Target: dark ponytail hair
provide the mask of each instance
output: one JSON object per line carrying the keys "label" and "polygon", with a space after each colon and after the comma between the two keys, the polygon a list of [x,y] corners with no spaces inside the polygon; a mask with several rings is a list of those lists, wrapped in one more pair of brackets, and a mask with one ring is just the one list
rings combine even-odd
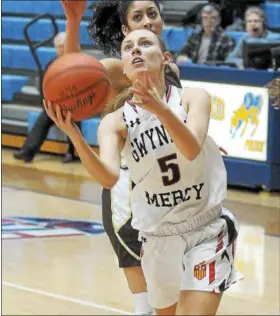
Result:
{"label": "dark ponytail hair", "polygon": [[[91,7],[94,11],[93,14],[92,19],[87,28],[90,37],[95,43],[99,49],[101,49],[104,54],[108,54],[112,55],[119,54],[120,52],[121,43],[124,38],[122,31],[122,25],[127,25],[128,10],[133,1],[134,0],[104,0],[100,1],[96,1]],[[160,11],[160,6],[158,1],[154,0],[154,2]]]}

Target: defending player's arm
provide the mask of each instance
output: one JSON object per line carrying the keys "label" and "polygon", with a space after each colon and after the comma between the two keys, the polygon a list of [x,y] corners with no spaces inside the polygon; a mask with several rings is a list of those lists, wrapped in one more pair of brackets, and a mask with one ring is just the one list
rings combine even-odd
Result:
{"label": "defending player's arm", "polygon": [[61,4],[63,8],[66,18],[66,37],[64,47],[64,54],[77,52],[81,52],[80,41],[80,24],[84,13],[86,9],[86,5],[87,1],[86,0],[72,1],[65,0],[61,0]]}
{"label": "defending player's arm", "polygon": [[85,141],[80,131],[71,119],[71,114],[69,111],[65,119],[63,118],[59,106],[54,110],[51,104],[44,102],[44,106],[47,113],[57,126],[70,138],[76,149],[82,162],[86,169],[104,188],[112,188],[118,180],[120,171],[120,157],[119,146],[120,138],[116,122],[121,121],[116,119],[115,113],[107,116],[100,122],[99,130],[100,154],[100,158]]}
{"label": "defending player's arm", "polygon": [[[81,52],[80,39],[80,24],[82,20],[82,17],[86,9],[87,1],[83,0],[73,1],[61,0],[61,4],[65,13],[66,19],[67,20],[66,27],[66,38],[64,46],[64,54],[77,52]],[[106,58],[99,60],[107,70],[110,78],[113,90],[112,97],[120,93],[123,89],[128,88],[131,84],[127,77],[123,74],[123,70],[122,61],[118,59],[114,58]]]}
{"label": "defending player's arm", "polygon": [[128,88],[131,86],[131,82],[127,77],[127,76],[123,74],[123,64],[121,60],[114,58],[105,58],[100,60],[101,64],[105,67],[108,73],[110,80],[112,88],[111,90],[111,94],[110,98],[113,98],[120,94],[123,90]]}
{"label": "defending player's arm", "polygon": [[146,81],[147,87],[138,80],[138,89],[134,88],[129,89],[142,100],[135,102],[134,100],[134,104],[141,106],[151,112],[155,113],[182,154],[189,160],[194,160],[199,154],[203,146],[208,130],[211,103],[209,95],[204,89],[196,88],[184,89],[182,93],[182,102],[188,115],[188,119],[187,124],[182,123],[177,116],[173,113],[165,102],[163,102],[151,80],[146,73]]}

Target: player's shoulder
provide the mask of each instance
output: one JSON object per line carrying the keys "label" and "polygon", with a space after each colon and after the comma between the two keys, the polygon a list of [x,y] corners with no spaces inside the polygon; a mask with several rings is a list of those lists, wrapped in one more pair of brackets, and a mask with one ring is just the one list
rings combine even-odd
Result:
{"label": "player's shoulder", "polygon": [[202,93],[204,94],[208,94],[208,92],[202,87],[183,87],[182,92],[183,94],[183,92],[189,94],[189,95],[192,94],[198,94]]}
{"label": "player's shoulder", "polygon": [[184,87],[181,91],[181,97],[189,99],[196,98],[202,99],[209,98],[209,93],[202,87]]}
{"label": "player's shoulder", "polygon": [[211,97],[207,91],[204,88],[200,87],[184,87],[181,92],[180,94],[182,103],[187,113],[189,112],[191,108],[195,110],[195,111],[203,109],[207,112],[208,110],[211,106]]}
{"label": "player's shoulder", "polygon": [[108,114],[104,117],[101,119],[99,127],[99,133],[112,131],[119,132],[120,132],[126,128],[123,118],[123,106],[115,111]]}

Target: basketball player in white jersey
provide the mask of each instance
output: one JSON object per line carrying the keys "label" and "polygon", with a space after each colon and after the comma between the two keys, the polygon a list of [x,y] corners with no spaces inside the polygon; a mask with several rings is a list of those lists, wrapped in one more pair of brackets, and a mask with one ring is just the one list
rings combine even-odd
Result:
{"label": "basketball player in white jersey", "polygon": [[[102,192],[102,217],[104,229],[108,236],[117,257],[119,266],[124,271],[130,290],[133,295],[134,303],[134,314],[152,314],[153,310],[148,302],[146,284],[141,265],[141,250],[142,242],[138,240],[138,231],[131,226],[132,216],[130,203],[131,187],[129,172],[124,162],[121,167],[119,180],[113,188],[109,190],[104,188]],[[104,53],[119,58],[120,54],[120,45],[125,35],[134,30],[139,29],[149,29],[159,36],[164,26],[164,22],[161,15],[159,2],[155,0],[151,1],[132,1],[124,0],[120,1],[104,0],[101,2],[98,1],[94,3],[94,12],[91,21],[87,27],[90,37]],[[78,1],[65,1],[61,1],[67,21],[67,38],[65,48],[65,52],[79,52],[80,48],[79,31],[81,18],[86,8],[86,1],[82,0]],[[123,72],[122,64],[120,60],[115,58],[109,58],[100,60],[106,68],[109,74],[113,89],[112,98],[127,88],[131,86],[131,82]],[[181,88],[178,68],[174,63],[165,69],[165,78],[167,83]],[[105,111],[103,115],[109,114]],[[113,111],[110,108],[105,110]]]}
{"label": "basketball player in white jersey", "polygon": [[[116,58],[107,58],[100,61],[108,71],[112,86],[112,99],[124,90],[131,86],[131,82],[123,72],[122,64],[120,58],[120,46],[125,34],[137,29],[150,29],[156,34],[160,35],[164,26],[164,22],[161,15],[159,2],[155,0],[151,1],[132,1],[124,0],[120,1],[104,0],[102,2],[96,1],[93,8],[94,9],[92,18],[87,28],[90,37],[104,53],[110,56],[116,56]],[[131,181],[129,172],[123,158],[122,163],[119,180],[113,188],[109,189],[103,188],[102,193],[102,220],[105,231],[108,236],[117,258],[119,267],[123,270],[130,290],[133,296],[134,304],[134,315],[143,315],[153,314],[154,312],[148,301],[146,282],[143,273],[141,266],[141,254],[142,241],[138,239],[139,231],[135,229],[131,226],[132,214],[130,203],[131,189]],[[78,1],[61,1],[67,21],[65,52],[67,53],[80,51],[80,45],[79,34],[81,18],[86,8],[86,1],[80,0]],[[167,83],[181,87],[178,68],[175,64],[171,64],[165,71],[165,75]],[[105,110],[113,111],[109,107]],[[109,114],[104,111],[103,115]]]}
{"label": "basketball player in white jersey", "polygon": [[47,112],[61,130],[68,135],[74,144],[85,167],[101,185],[107,188],[113,187],[118,180],[120,172],[120,151],[123,150],[134,185],[131,200],[133,216],[132,224],[134,228],[139,230],[144,241],[142,265],[147,283],[150,302],[159,315],[214,315],[219,305],[222,294],[231,284],[237,281],[237,275],[233,265],[238,226],[236,219],[230,212],[222,208],[222,203],[226,196],[226,172],[221,155],[217,146],[207,134],[210,114],[210,97],[203,89],[194,88],[184,89],[181,94],[175,86],[165,87],[164,69],[170,62],[170,57],[162,40],[149,30],[139,30],[130,33],[123,41],[121,50],[125,73],[132,82],[132,86],[125,98],[121,97],[115,101],[122,107],[107,116],[101,121],[99,129],[100,156],[96,155],[86,143],[81,134],[71,120],[71,113],[64,119],[57,105],[55,112],[50,104],[44,104]]}

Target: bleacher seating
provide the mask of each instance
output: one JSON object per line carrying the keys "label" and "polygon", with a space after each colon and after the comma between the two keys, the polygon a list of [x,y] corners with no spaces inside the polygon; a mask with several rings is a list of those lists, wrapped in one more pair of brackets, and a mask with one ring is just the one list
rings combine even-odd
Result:
{"label": "bleacher seating", "polygon": [[[2,127],[6,128],[11,123],[14,112],[14,117],[17,122],[14,126],[22,126],[16,131],[21,131],[25,128],[24,135],[30,130],[41,109],[39,95],[34,95],[34,100],[33,109],[28,99],[24,101],[21,92],[29,89],[23,89],[31,77],[36,75],[36,66],[28,46],[24,39],[23,29],[28,22],[39,14],[49,13],[55,17],[60,32],[66,29],[66,23],[63,10],[59,1],[25,1],[21,0],[17,1],[4,1],[2,3],[2,101],[4,105],[2,108]],[[193,29],[181,27],[178,22],[176,26],[165,26],[162,36],[166,43],[169,51],[175,53],[179,52],[186,43]],[[30,38],[34,41],[42,41],[50,37],[53,31],[51,21],[46,18],[39,20],[39,21],[29,29]],[[163,17],[168,16],[177,20],[177,22],[186,14],[187,6],[180,1],[164,1]],[[280,3],[274,2],[267,2],[264,6],[268,19],[268,24],[270,28],[280,29]],[[82,131],[89,143],[93,145],[97,145],[96,128],[99,121],[98,117],[82,122]],[[89,38],[86,28],[92,12],[87,10],[81,24],[80,33],[82,48],[94,47],[92,42]],[[38,49],[38,56],[43,68],[56,56],[55,50],[50,42],[49,46],[43,47]],[[63,142],[66,138],[60,133],[54,127],[50,133],[50,139],[56,139]],[[237,45],[244,32],[225,32],[234,39]],[[196,1],[203,3],[204,1]]]}
{"label": "bleacher seating", "polygon": [[[5,17],[5,15],[2,19],[2,40],[15,40],[20,41],[18,40],[24,41],[23,30],[27,23],[30,22],[31,18],[13,17]],[[51,21],[48,19],[41,19],[35,24],[31,26],[28,32],[33,41],[42,41],[50,37],[53,32],[53,27]],[[81,28],[80,37],[82,45],[93,45],[93,43],[90,39],[87,32],[86,27],[88,23],[85,21],[81,21]],[[60,31],[65,31],[66,27],[66,21],[62,19],[57,19],[56,22]]]}
{"label": "bleacher seating", "polygon": [[162,38],[163,38],[166,44],[168,49],[170,52],[174,52],[176,53],[180,51],[181,49],[186,43],[189,37],[192,32],[192,29],[188,28],[180,27],[165,27],[162,34]]}
{"label": "bleacher seating", "polygon": [[[10,14],[14,15],[19,14],[21,15],[26,14],[32,16],[44,13],[49,13],[55,16],[64,16],[63,8],[62,7],[59,1],[55,1],[51,0],[52,1],[32,1],[15,0],[11,1],[2,1],[2,14]],[[85,16],[90,17],[91,13],[88,9],[85,13]],[[89,5],[91,4],[90,3],[94,1],[89,1]]]}
{"label": "bleacher seating", "polygon": [[28,77],[27,76],[9,75],[2,75],[1,81],[2,85],[2,101],[10,101],[13,99],[13,95],[15,92],[20,90],[24,84],[28,81]]}
{"label": "bleacher seating", "polygon": [[276,1],[273,2],[267,1],[263,4],[263,8],[265,12],[267,19],[268,28],[274,31],[280,32],[280,2]]}
{"label": "bleacher seating", "polygon": [[[59,31],[65,31],[66,27],[66,23],[63,10],[59,1],[4,1],[2,3],[2,132],[15,134],[26,135],[31,127],[28,127],[28,119],[29,113],[38,115],[41,109],[41,100],[34,80],[37,75],[37,67],[24,37],[24,28],[28,22],[38,15],[49,13],[55,18]],[[29,28],[28,33],[32,41],[36,42],[43,41],[50,38],[54,30],[50,19],[46,18],[39,20]],[[89,38],[86,27],[92,14],[92,10],[87,10],[81,23],[81,30],[80,34],[82,49],[95,46]],[[43,68],[57,55],[51,41],[47,46],[37,49],[39,59]],[[89,6],[93,0],[88,1]]]}
{"label": "bleacher seating", "polygon": [[[100,118],[96,117],[81,122],[81,130],[84,137],[88,144],[93,145],[91,146],[96,146],[98,145],[97,138],[97,127],[100,121]],[[53,125],[50,130],[48,134],[47,139],[51,140],[60,141],[66,141],[66,136],[54,125]],[[28,113],[28,131],[32,131],[31,130],[37,119],[40,114],[40,112],[36,111],[32,111]]]}
{"label": "bleacher seating", "polygon": [[236,46],[238,44],[240,40],[246,33],[247,32],[233,31],[226,31],[225,34],[226,34],[232,38],[234,41]]}
{"label": "bleacher seating", "polygon": [[[36,65],[33,59],[30,51],[28,46],[23,45],[3,44],[2,47],[2,67],[7,68],[19,69],[36,70]],[[50,61],[56,57],[55,49],[51,47],[42,47],[37,50],[39,59],[44,69]]]}

